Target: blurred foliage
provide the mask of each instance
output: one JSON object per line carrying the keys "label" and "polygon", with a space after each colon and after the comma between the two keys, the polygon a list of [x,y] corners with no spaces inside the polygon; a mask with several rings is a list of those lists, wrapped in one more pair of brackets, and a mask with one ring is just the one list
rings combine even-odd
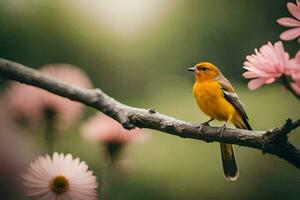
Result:
{"label": "blurred foliage", "polygon": [[[128,26],[130,33],[122,37],[128,19],[120,19],[125,25],[113,32],[98,21],[110,21],[95,15],[87,15],[95,0],[80,4],[86,4],[86,6],[75,6],[81,1],[55,0],[36,1],[32,0],[14,0],[8,1],[0,0],[0,56],[34,67],[38,67],[48,63],[64,62],[77,65],[85,69],[90,75],[96,86],[103,88],[110,93],[121,98],[130,98],[128,93],[142,96],[146,85],[156,80],[157,73],[163,76],[174,75],[185,76],[185,69],[199,61],[208,60],[218,65],[230,79],[241,81],[242,66],[245,56],[268,41],[274,42],[278,40],[278,35],[284,28],[279,26],[275,21],[280,17],[289,15],[286,8],[286,1],[282,0],[273,1],[259,0],[244,1],[234,0],[229,1],[223,0],[215,0],[183,1],[177,0],[153,1],[158,5],[144,15],[151,13],[162,15],[162,19],[152,19],[156,21],[143,24],[141,31],[134,27]],[[295,45],[288,44],[290,51],[295,52]],[[115,17],[116,13],[112,13],[107,17]]]}
{"label": "blurred foliage", "polygon": [[[254,129],[269,129],[279,124],[289,117],[299,117],[299,103],[288,93],[273,85],[251,92],[246,87],[246,81],[242,79],[242,64],[248,54],[268,41],[277,42],[279,34],[285,29],[276,23],[276,19],[289,15],[285,0],[253,0],[249,1],[229,0],[206,0],[192,1],[173,0],[153,1],[155,5],[144,12],[150,16],[148,21],[142,22],[136,28],[130,19],[120,19],[122,26],[116,25],[111,29],[105,25],[115,22],[106,16],[90,15],[89,8],[99,9],[94,5],[95,1],[65,0],[0,0],[0,56],[36,68],[49,63],[69,63],[79,66],[87,72],[95,85],[114,97],[131,105],[148,108],[154,107],[161,112],[182,119],[197,122],[205,121],[206,117],[196,107],[191,92],[193,76],[185,70],[199,61],[208,60],[218,65],[226,77],[235,82],[235,86],[249,113],[251,123]],[[111,199],[223,199],[299,199],[300,176],[298,170],[286,162],[274,157],[251,149],[236,147],[241,176],[238,182],[228,183],[223,178],[218,144],[206,144],[202,142],[177,138],[150,130],[151,139],[142,145],[132,145],[127,152],[128,171],[115,176]],[[106,163],[97,145],[91,145],[82,139],[75,128],[60,137],[55,146],[57,151],[69,152],[87,162],[99,178],[101,190],[101,177]],[[299,46],[294,42],[283,43],[293,57]],[[299,145],[300,133],[298,129],[290,136],[293,142]],[[37,154],[42,147],[41,138],[34,134],[33,139],[36,144]],[[88,109],[88,115],[93,113],[93,109]],[[113,18],[116,13],[110,13]],[[1,84],[3,89],[6,84]]]}

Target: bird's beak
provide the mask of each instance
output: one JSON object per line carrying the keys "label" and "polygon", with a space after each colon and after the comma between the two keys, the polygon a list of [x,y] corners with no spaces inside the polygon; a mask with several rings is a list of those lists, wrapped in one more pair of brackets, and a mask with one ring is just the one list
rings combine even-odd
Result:
{"label": "bird's beak", "polygon": [[196,71],[196,67],[195,66],[190,68],[186,69],[189,71],[195,72]]}

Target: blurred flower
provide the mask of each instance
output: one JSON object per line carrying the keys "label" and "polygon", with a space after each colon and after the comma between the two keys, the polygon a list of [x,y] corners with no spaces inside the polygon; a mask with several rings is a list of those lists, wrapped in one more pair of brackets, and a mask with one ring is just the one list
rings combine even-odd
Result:
{"label": "blurred flower", "polygon": [[[12,83],[8,89],[7,96],[6,100],[9,111],[16,120],[35,121],[44,119],[48,114],[55,116],[56,122],[60,122],[59,126],[67,126],[75,122],[79,119],[82,114],[82,105],[78,103],[62,97],[56,95],[44,90],[34,87],[26,85],[22,85],[18,83]],[[91,87],[91,83],[86,74],[78,68],[74,66],[67,64],[55,64],[51,65],[47,65],[40,69],[41,73],[48,75],[63,82],[76,86],[87,88]]]}
{"label": "blurred flower", "polygon": [[6,117],[6,112],[0,112],[0,164],[0,199],[21,199],[20,195],[22,187],[21,180],[21,175],[24,170],[25,169],[29,159],[33,156],[33,145],[28,137],[23,134],[17,134],[20,132],[14,124]]}
{"label": "blurred flower", "polygon": [[91,141],[100,142],[104,145],[107,152],[107,157],[109,161],[104,178],[102,182],[103,183],[101,193],[102,199],[108,199],[109,192],[111,184],[111,176],[114,171],[114,169],[118,169],[118,171],[124,171],[125,167],[120,165],[119,159],[123,149],[129,143],[137,140],[144,139],[145,135],[141,133],[140,129],[127,130],[122,127],[120,123],[109,117],[103,114],[98,113],[86,121],[81,127],[81,133],[84,138]]}
{"label": "blurred flower", "polygon": [[54,153],[52,159],[48,154],[44,157],[40,157],[36,159],[33,163],[31,163],[27,174],[23,175],[24,183],[26,191],[25,192],[27,196],[34,196],[40,199],[54,200],[58,199],[69,200],[97,200],[97,185],[96,177],[94,176],[92,171],[88,171],[88,167],[85,162],[80,162],[79,158],[73,159],[72,155],[68,154],[66,155]]}
{"label": "blurred flower", "polygon": [[[82,111],[83,105],[79,103],[57,95],[55,95],[44,90],[41,90],[42,96],[41,98],[44,100],[44,106],[51,110],[54,110],[58,114],[57,118],[65,123],[70,124],[78,120],[82,114],[83,110]],[[79,86],[85,88],[90,88],[92,85],[89,79],[85,73],[78,68],[74,66],[67,64],[56,64],[54,65],[47,65],[43,67],[40,71],[44,74],[48,75],[54,78],[74,86]]]}
{"label": "blurred flower", "polygon": [[27,85],[21,84],[16,82],[12,82],[10,86],[7,90],[6,95],[4,98],[4,109],[7,109],[7,113],[10,114],[13,119],[14,120],[18,122],[27,123],[31,121],[41,120],[40,119],[40,112],[42,108],[43,103],[40,99],[40,89]]}
{"label": "blurred flower", "polygon": [[[294,18],[288,17],[284,17],[277,20],[277,22],[281,25],[288,27],[291,27],[291,29],[287,30],[282,33],[281,32],[280,38],[283,40],[287,40],[287,41],[295,39],[300,36],[300,1],[298,0],[296,0],[296,4],[294,4],[290,2],[287,3],[287,7],[290,13]],[[300,38],[298,38],[298,42],[300,42]]]}
{"label": "blurred flower", "polygon": [[118,155],[123,146],[133,141],[143,139],[144,134],[142,134],[140,129],[127,130],[121,126],[121,124],[109,117],[105,115],[99,113],[92,117],[86,122],[82,125],[81,129],[81,133],[83,137],[91,141],[97,141],[105,144],[110,155],[113,158]]}
{"label": "blurred flower", "polygon": [[262,46],[259,50],[255,49],[255,54],[249,55],[245,58],[247,59],[244,63],[244,69],[249,70],[245,72],[244,71],[243,76],[247,79],[252,79],[248,84],[249,89],[253,90],[258,88],[264,84],[269,84],[274,82],[278,78],[285,73],[286,68],[289,62],[289,55],[284,49],[282,42],[278,41],[273,46],[271,42],[267,44]]}

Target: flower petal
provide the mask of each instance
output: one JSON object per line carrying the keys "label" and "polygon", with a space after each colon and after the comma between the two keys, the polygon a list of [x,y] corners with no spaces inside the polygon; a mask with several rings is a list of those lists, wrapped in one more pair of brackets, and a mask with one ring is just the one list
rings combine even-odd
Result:
{"label": "flower petal", "polygon": [[265,82],[266,84],[270,84],[274,82],[275,82],[276,79],[272,77],[272,78],[267,79]]}
{"label": "flower petal", "polygon": [[293,16],[299,20],[300,20],[300,7],[299,7],[296,5],[290,2],[288,2],[287,5],[287,7],[289,11]]}
{"label": "flower petal", "polygon": [[259,78],[251,80],[248,84],[248,88],[251,90],[254,90],[260,87],[264,84],[265,84],[266,80],[262,78]]}
{"label": "flower petal", "polygon": [[295,27],[300,26],[300,21],[297,20],[292,18],[286,17],[284,17],[277,20],[278,25],[279,24],[287,27]]}
{"label": "flower petal", "polygon": [[294,58],[296,62],[300,64],[300,51],[299,49],[295,56],[295,58]]}
{"label": "flower petal", "polygon": [[297,82],[300,81],[300,68],[299,71],[292,74],[292,79]]}
{"label": "flower petal", "polygon": [[247,71],[243,73],[242,76],[247,79],[256,78],[259,76],[259,75],[251,71]]}
{"label": "flower petal", "polygon": [[296,27],[298,28],[293,28],[283,32],[282,34],[281,32],[280,39],[285,40],[287,41],[292,40],[300,36],[300,27]]}
{"label": "flower petal", "polygon": [[293,83],[292,86],[293,90],[298,94],[300,95],[300,81],[297,85],[297,83]]}

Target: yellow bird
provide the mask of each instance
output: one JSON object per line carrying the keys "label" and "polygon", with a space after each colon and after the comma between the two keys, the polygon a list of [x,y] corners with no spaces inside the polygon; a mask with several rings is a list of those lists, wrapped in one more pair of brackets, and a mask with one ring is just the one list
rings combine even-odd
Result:
{"label": "yellow bird", "polygon": [[[195,83],[193,87],[193,94],[195,98],[198,105],[203,112],[211,118],[211,119],[206,122],[202,123],[199,131],[201,132],[201,129],[211,121],[215,119],[226,122],[224,124],[219,130],[220,135],[224,131],[228,122],[232,122],[237,128],[252,130],[248,122],[248,117],[245,111],[244,107],[236,94],[233,87],[229,81],[227,80],[216,66],[208,62],[202,62],[197,64],[193,67],[187,70],[194,72],[196,79]],[[233,145],[231,144],[220,143],[222,160],[223,165],[223,169],[226,180],[231,181],[236,181],[239,176],[239,171],[236,162],[233,149]]]}

